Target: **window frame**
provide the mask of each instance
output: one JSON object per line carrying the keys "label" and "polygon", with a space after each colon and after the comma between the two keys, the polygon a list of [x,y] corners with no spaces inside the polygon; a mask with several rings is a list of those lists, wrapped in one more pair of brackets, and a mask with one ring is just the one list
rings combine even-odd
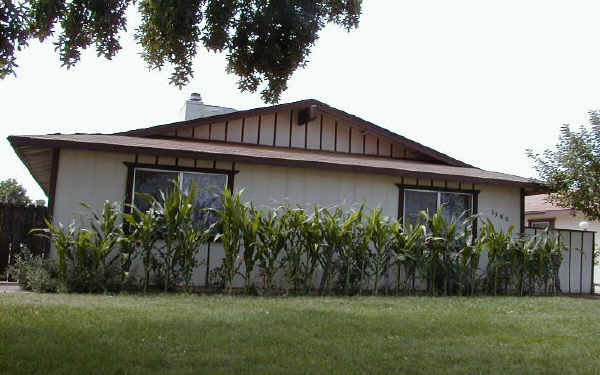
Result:
{"label": "window frame", "polygon": [[528,219],[528,226],[529,228],[540,229],[546,229],[544,228],[540,228],[533,225],[535,223],[539,223],[541,222],[548,223],[548,228],[551,230],[555,228],[555,218],[535,218],[533,219]]}
{"label": "window frame", "polygon": [[[222,174],[227,176],[227,188],[231,191],[233,191],[234,185],[234,177],[239,171],[235,169],[235,162],[232,162],[232,169],[208,168],[201,168],[176,165],[150,164],[133,162],[124,162],[128,169],[127,178],[125,197],[125,202],[130,205],[132,205],[135,197],[135,170],[146,170],[160,172],[192,173],[201,174]],[[130,206],[126,211],[131,212],[132,208]],[[213,162],[213,166],[217,165]],[[183,179],[181,179],[181,183],[183,183]]]}
{"label": "window frame", "polygon": [[[463,195],[469,196],[471,199],[470,205],[471,209],[471,212],[473,212],[474,194],[470,192],[461,192],[447,191],[427,189],[405,188],[404,191],[404,196],[407,191],[420,192],[433,193],[437,194],[437,205],[436,209],[439,209],[441,205],[441,197],[444,193],[448,194]],[[403,214],[402,216],[403,218],[406,211],[406,205],[407,203],[405,198],[403,201],[403,206],[402,210]]]}
{"label": "window frame", "polygon": [[[471,189],[462,189],[462,182],[458,182],[459,188],[447,188],[447,181],[444,181],[444,186],[435,186],[433,180],[431,180],[429,185],[409,185],[402,183],[395,184],[399,189],[398,211],[397,218],[398,220],[402,220],[404,225],[405,207],[405,190],[411,190],[424,191],[438,193],[438,208],[440,201],[441,193],[447,192],[446,193],[471,194],[471,206],[472,214],[475,214],[479,212],[478,201],[480,190],[475,189],[475,184],[470,184]],[[476,218],[473,223],[473,236],[476,236],[478,224],[478,220]]]}

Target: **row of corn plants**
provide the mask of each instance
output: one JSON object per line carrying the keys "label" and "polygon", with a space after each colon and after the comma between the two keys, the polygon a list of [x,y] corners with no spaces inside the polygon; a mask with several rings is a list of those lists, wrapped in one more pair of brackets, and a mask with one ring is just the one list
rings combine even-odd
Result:
{"label": "row of corn plants", "polygon": [[[217,242],[225,250],[221,265],[211,272],[217,286],[231,293],[236,285],[242,285],[246,293],[280,294],[408,294],[427,293],[433,295],[517,294],[558,293],[558,270],[564,249],[557,236],[546,232],[527,237],[515,235],[511,230],[504,232],[496,229],[491,221],[476,217],[447,218],[442,208],[432,215],[422,212],[414,225],[385,217],[381,209],[363,206],[355,210],[316,207],[310,208],[286,206],[260,210],[242,200],[242,193],[225,190],[221,193],[222,209],[212,210],[218,221],[210,226],[194,217],[196,188],[181,190],[176,182],[172,190],[158,197],[142,196],[150,205],[146,210],[106,202],[101,213],[92,212],[86,226],[56,226],[49,222],[41,233],[51,238],[57,253],[58,275],[69,291],[106,292],[133,285],[146,291],[151,287],[169,291],[179,286],[191,291],[193,274],[203,263],[207,243]],[[131,272],[133,263],[141,264],[141,272]],[[472,234],[475,221],[481,224],[476,236]],[[481,267],[483,254],[487,255],[487,265]]]}

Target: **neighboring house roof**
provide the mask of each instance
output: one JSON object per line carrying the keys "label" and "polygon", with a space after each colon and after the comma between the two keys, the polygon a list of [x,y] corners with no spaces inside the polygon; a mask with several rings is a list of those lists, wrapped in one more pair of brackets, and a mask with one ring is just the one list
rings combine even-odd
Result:
{"label": "neighboring house roof", "polygon": [[525,214],[545,214],[576,211],[574,209],[562,207],[555,205],[548,201],[548,194],[538,194],[536,195],[532,195],[525,197]]}
{"label": "neighboring house roof", "polygon": [[238,162],[259,163],[273,165],[307,167],[414,177],[514,186],[535,189],[540,186],[528,179],[512,175],[487,171],[471,167],[460,167],[428,163],[420,161],[403,159],[391,159],[382,157],[311,150],[278,148],[274,147],[193,140],[165,139],[116,135],[90,134],[67,135],[12,136],[8,139],[24,162],[29,159],[29,153],[37,150],[31,147],[46,148],[63,148],[140,153],[164,156],[174,156],[213,160],[215,159]]}
{"label": "neighboring house roof", "polygon": [[[486,171],[472,166],[369,122],[313,99],[290,103],[221,114],[185,121],[111,134],[92,134],[12,136],[8,137],[10,143],[38,183],[47,194],[51,191],[54,149],[65,148],[137,153],[164,156],[187,157],[197,159],[224,160],[286,166],[311,167],[432,179],[515,186],[525,189],[528,195],[540,191],[540,185],[532,180],[512,175]],[[406,158],[391,158],[361,154],[280,147],[261,146],[242,143],[172,137],[179,131],[186,131],[216,123],[276,113],[283,110],[290,110],[297,115],[301,111],[318,112],[351,124],[366,132],[400,144],[425,156],[424,160],[414,160]]]}

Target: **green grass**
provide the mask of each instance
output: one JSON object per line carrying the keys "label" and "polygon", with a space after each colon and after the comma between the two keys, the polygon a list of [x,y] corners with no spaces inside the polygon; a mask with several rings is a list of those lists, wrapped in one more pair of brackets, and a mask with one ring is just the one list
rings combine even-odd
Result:
{"label": "green grass", "polygon": [[535,373],[543,374],[600,373],[600,300],[565,298],[384,298],[269,298],[169,295],[134,296],[48,295],[28,294],[0,294],[0,374],[363,374],[512,374]]}

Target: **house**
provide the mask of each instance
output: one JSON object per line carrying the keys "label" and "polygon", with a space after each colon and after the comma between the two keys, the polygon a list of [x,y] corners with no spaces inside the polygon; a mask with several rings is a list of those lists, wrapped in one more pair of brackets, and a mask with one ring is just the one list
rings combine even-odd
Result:
{"label": "house", "polygon": [[[155,193],[165,188],[171,179],[179,176],[183,184],[195,183],[206,188],[220,189],[224,184],[236,190],[244,188],[244,198],[259,207],[289,204],[331,206],[335,205],[358,206],[363,202],[372,207],[380,206],[389,217],[413,220],[420,210],[434,211],[443,203],[447,215],[475,212],[490,219],[497,227],[505,230],[512,226],[520,230],[524,228],[525,196],[536,193],[540,186],[526,178],[482,170],[338,109],[313,99],[241,111],[204,104],[197,93],[187,100],[182,111],[183,121],[113,134],[62,134],[11,136],[7,138],[15,151],[48,196],[50,209],[55,222],[70,223],[81,201],[99,209],[105,200],[130,202],[135,199],[135,192]],[[218,264],[223,249],[215,248],[210,261],[210,268]],[[200,194],[199,200],[204,205],[219,204],[206,194]],[[205,280],[205,271],[199,271],[194,280]]]}
{"label": "house", "polygon": [[548,194],[538,194],[525,197],[525,217],[527,226],[540,229],[551,228],[557,228],[575,230],[581,230],[583,225],[584,229],[596,232],[600,231],[600,222],[589,220],[582,212],[569,208],[560,207],[548,201]]}

